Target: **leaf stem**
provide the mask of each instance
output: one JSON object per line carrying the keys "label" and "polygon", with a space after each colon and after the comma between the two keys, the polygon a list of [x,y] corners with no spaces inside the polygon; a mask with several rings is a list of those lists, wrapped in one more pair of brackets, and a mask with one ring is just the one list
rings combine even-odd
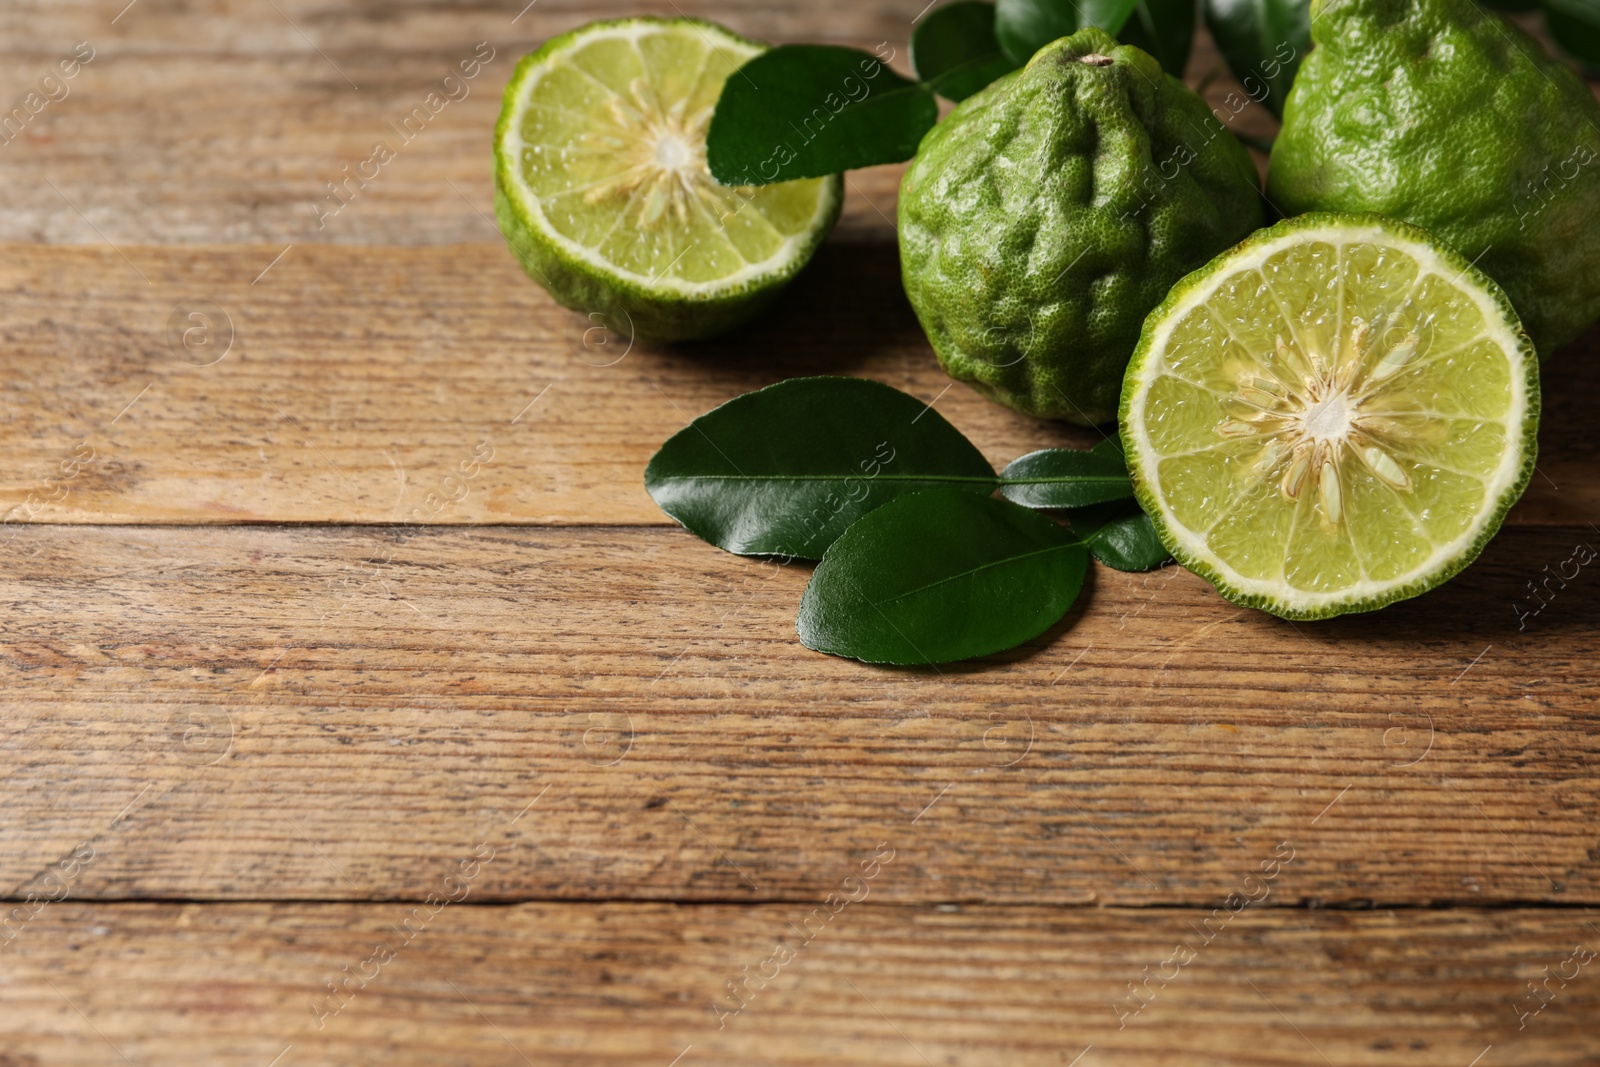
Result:
{"label": "leaf stem", "polygon": [[863,473],[838,472],[818,474],[693,474],[664,476],[663,481],[842,481],[853,478],[870,481],[993,484],[1005,484],[997,477],[933,474],[881,474],[870,476]]}
{"label": "leaf stem", "polygon": [[1048,476],[1021,478],[998,478],[999,486],[1022,485],[1100,483],[1119,483],[1128,481],[1128,475],[1090,475]]}

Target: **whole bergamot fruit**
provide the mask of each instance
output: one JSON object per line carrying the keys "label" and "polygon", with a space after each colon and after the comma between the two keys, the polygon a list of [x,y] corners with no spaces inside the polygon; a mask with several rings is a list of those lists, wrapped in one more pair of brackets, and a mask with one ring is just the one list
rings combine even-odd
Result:
{"label": "whole bergamot fruit", "polygon": [[926,136],[901,185],[899,234],[904,287],[946,371],[1002,403],[1031,415],[1094,425],[1114,419],[1125,368],[1147,314],[1179,279],[1262,225],[1256,170],[1248,153],[1194,93],[1163,71],[1154,58],[1095,29],[1087,29],[1042,48],[1027,65],[966,100]]}
{"label": "whole bergamot fruit", "polygon": [[1454,248],[1504,288],[1542,355],[1575,337],[1600,316],[1600,109],[1587,86],[1524,32],[1469,0],[1316,0],[1311,11],[1314,47],[1296,77],[1271,159],[1267,196],[1286,214],[1325,210],[1378,213],[1419,225]]}

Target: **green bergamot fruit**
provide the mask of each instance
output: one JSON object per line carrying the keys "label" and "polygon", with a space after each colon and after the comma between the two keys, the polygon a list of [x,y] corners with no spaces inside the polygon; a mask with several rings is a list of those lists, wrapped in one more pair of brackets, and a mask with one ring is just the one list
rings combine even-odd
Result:
{"label": "green bergamot fruit", "polygon": [[1432,589],[1467,566],[1490,540],[1534,473],[1540,395],[1537,357],[1503,291],[1456,252],[1414,227],[1387,218],[1320,213],[1296,217],[1256,234],[1181,282],[1149,317],[1127,375],[1121,410],[1122,438],[1139,501],[1172,555],[1234,602],[1292,619],[1315,619],[1376,608]]}
{"label": "green bergamot fruit", "polygon": [[1023,67],[965,101],[927,135],[903,181],[899,209],[902,268],[906,292],[946,371],[1002,403],[1028,414],[1093,425],[1115,418],[1123,373],[1145,317],[1176,281],[1262,225],[1256,170],[1248,153],[1194,92],[1164,73],[1153,57],[1091,28],[1045,46]]}
{"label": "green bergamot fruit", "polygon": [[1504,288],[1542,355],[1571,340],[1600,316],[1600,109],[1588,88],[1526,33],[1469,0],[1318,0],[1313,6],[1313,48],[1299,72],[1286,104],[1284,124],[1271,156],[1268,199],[1288,215],[1323,210],[1379,213],[1421,226],[1456,249]]}

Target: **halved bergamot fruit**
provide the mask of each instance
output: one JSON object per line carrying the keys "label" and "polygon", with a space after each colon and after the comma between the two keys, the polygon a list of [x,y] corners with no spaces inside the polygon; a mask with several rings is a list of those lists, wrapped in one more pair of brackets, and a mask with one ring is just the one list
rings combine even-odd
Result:
{"label": "halved bergamot fruit", "polygon": [[761,310],[801,269],[837,220],[842,201],[840,176],[753,187],[724,187],[713,181],[704,159],[708,123],[726,78],[765,48],[701,19],[640,17],[591,23],[550,41],[521,61],[506,89],[495,136],[496,212],[500,227],[525,269],[561,303],[622,334],[665,340],[685,340],[723,332]]}
{"label": "halved bergamot fruit", "polygon": [[1226,599],[1294,620],[1376,609],[1433,588],[1466,567],[1492,537],[1534,471],[1539,401],[1538,366],[1534,350],[1503,291],[1464,259],[1414,227],[1376,216],[1314,214],[1294,218],[1260,232],[1180,282],[1148,319],[1126,377],[1121,404],[1122,434],[1138,499],[1176,560],[1214,584]]}

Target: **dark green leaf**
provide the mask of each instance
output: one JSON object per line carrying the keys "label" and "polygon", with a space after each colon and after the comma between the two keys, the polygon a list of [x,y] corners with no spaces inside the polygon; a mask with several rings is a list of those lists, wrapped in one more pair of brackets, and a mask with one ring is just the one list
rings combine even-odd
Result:
{"label": "dark green leaf", "polygon": [[1161,565],[1171,558],[1148,517],[1134,500],[1097,505],[1072,511],[1069,516],[1074,531],[1083,538],[1089,549],[1099,561],[1112,568],[1124,571],[1145,571]]}
{"label": "dark green leaf", "polygon": [[995,34],[995,8],[993,4],[969,0],[963,0],[934,10],[918,24],[911,41],[912,62],[919,77],[939,94],[958,102],[975,93],[1017,66],[1003,54]]}
{"label": "dark green leaf", "polygon": [[1192,46],[1197,16],[1197,0],[1140,0],[1118,37],[1121,43],[1139,47],[1156,58],[1167,73],[1181,80],[1185,74]]}
{"label": "dark green leaf", "polygon": [[1546,25],[1551,36],[1562,49],[1592,68],[1600,68],[1600,4],[1592,0],[1546,0],[1545,9]]}
{"label": "dark green leaf", "polygon": [[1050,519],[1006,501],[950,490],[932,490],[900,498],[857,521],[828,550],[803,595],[796,629],[808,648],[876,663],[921,664],[961,660],[1012,648],[1040,634],[1067,613],[1082,584],[1088,556],[1080,540]]}
{"label": "dark green leaf", "polygon": [[996,487],[993,467],[964,436],[921,400],[876,381],[841,377],[795,378],[736,398],[698,418],[667,441],[652,459],[645,473],[646,489],[664,511],[700,537],[733,553],[815,559],[857,518],[899,496],[934,487],[955,487],[985,497]]}
{"label": "dark green leaf", "polygon": [[1036,509],[1065,509],[1129,498],[1133,491],[1121,450],[1108,454],[1102,444],[1099,451],[1078,451],[1062,449],[1045,449],[1022,456],[1007,466],[1001,474],[1001,494],[1012,502]]}
{"label": "dark green leaf", "polygon": [[1122,462],[1126,471],[1126,460],[1125,453],[1120,437],[1107,437],[1089,449],[1092,454],[1105,457],[1113,457]]}
{"label": "dark green leaf", "polygon": [[1540,0],[1487,0],[1488,6],[1504,11],[1523,12],[1537,10],[1540,6]]}
{"label": "dark green leaf", "polygon": [[1004,53],[1017,66],[1025,64],[1040,47],[1092,25],[1114,35],[1120,32],[1138,0],[997,0],[996,35]]}
{"label": "dark green leaf", "polygon": [[834,174],[850,169],[911,159],[924,135],[937,121],[937,102],[929,88],[901,77],[868,52],[833,46],[790,45],[778,47],[756,56],[726,80],[708,130],[707,161],[714,178],[726,185],[754,185]]}
{"label": "dark green leaf", "polygon": [[1300,63],[1310,47],[1310,0],[1204,0],[1205,20],[1228,64],[1249,98],[1264,105],[1276,116],[1281,117],[1284,101]]}

